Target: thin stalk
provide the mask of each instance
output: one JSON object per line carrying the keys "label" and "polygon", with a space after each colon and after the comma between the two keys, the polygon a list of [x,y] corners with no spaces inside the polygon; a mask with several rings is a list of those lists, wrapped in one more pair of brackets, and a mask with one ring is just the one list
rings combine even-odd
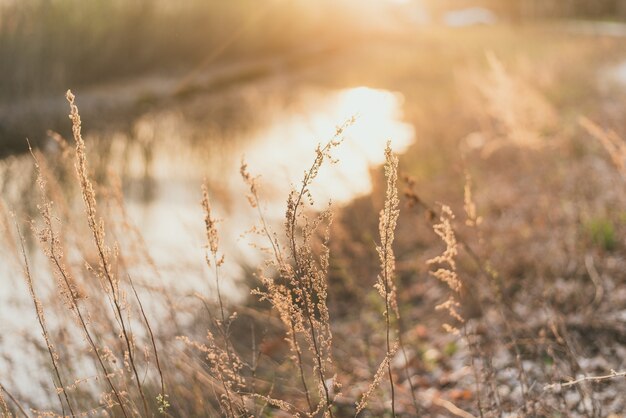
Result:
{"label": "thin stalk", "polygon": [[[213,267],[215,276],[217,296],[220,312],[221,320],[215,320],[215,325],[222,337],[224,346],[224,350],[227,356],[229,364],[233,365],[240,362],[230,338],[230,317],[228,322],[221,293],[220,278],[220,268],[224,261],[224,258],[218,258],[219,244],[219,236],[217,228],[217,221],[212,217],[212,213],[208,190],[205,184],[202,187],[202,206],[204,211],[204,215],[205,226],[209,250],[212,256],[212,263],[209,259],[208,253],[205,257],[207,264],[209,268]],[[236,409],[243,410],[245,415],[249,415],[244,396],[240,390],[235,389],[234,392],[238,396],[241,403]],[[226,391],[230,410],[234,413],[231,397],[226,382],[222,378],[222,382]],[[220,377],[223,372],[220,371]]]}
{"label": "thin stalk", "polygon": [[[271,233],[263,212],[260,207],[260,203],[258,195],[254,187],[251,187],[251,193],[253,206],[257,209],[258,214],[262,224],[262,230],[271,244],[275,260],[279,266],[284,265],[284,261],[282,255],[279,245],[275,240]],[[290,316],[291,337],[293,346],[296,353],[297,362],[300,378],[304,391],[308,407],[310,412],[314,413],[314,408],[312,404],[309,390],[306,381],[303,364],[301,350],[296,337],[295,323]],[[242,175],[244,179],[248,179],[248,175],[243,164],[242,166]]]}
{"label": "thin stalk", "polygon": [[[457,233],[456,229],[452,226],[458,243],[463,247],[478,269],[481,274],[488,279],[495,294],[495,299],[498,313],[504,323],[507,336],[510,339],[515,352],[515,359],[518,370],[518,378],[520,382],[521,392],[524,403],[522,406],[523,411],[527,412],[528,398],[527,400],[528,381],[526,372],[521,361],[521,352],[517,338],[512,329],[504,311],[505,304],[504,304],[500,280],[497,275],[490,271],[472,247],[461,237]],[[425,202],[419,198],[410,191],[411,195],[417,204],[421,205],[428,213],[435,214],[435,211]],[[531,403],[532,412],[534,413],[534,407]]]}
{"label": "thin stalk", "polygon": [[236,418],[235,412],[234,411],[230,393],[225,381],[223,378],[220,378],[221,382],[226,394],[228,408],[232,418]]}
{"label": "thin stalk", "polygon": [[419,406],[415,393],[416,389],[411,379],[408,368],[408,358],[402,336],[403,331],[402,322],[400,317],[398,317],[398,328],[399,326],[398,339],[399,345],[402,352],[404,363],[404,369],[405,373],[411,392],[411,396],[413,405],[415,409],[415,413],[419,415],[421,409]]}
{"label": "thin stalk", "polygon": [[0,391],[3,391],[15,405],[18,409],[25,417],[30,418],[29,414],[28,414],[22,406],[12,394],[0,383]]}
{"label": "thin stalk", "polygon": [[478,370],[475,363],[475,346],[470,339],[467,330],[467,324],[463,323],[463,333],[464,337],[468,344],[471,353],[470,358],[471,367],[473,372],[474,376],[475,389],[477,398],[477,407],[481,418],[484,418],[481,396],[480,384],[480,380]]}
{"label": "thin stalk", "polygon": [[[257,350],[256,343],[256,335],[255,331],[254,322],[252,321],[250,322],[251,330],[251,354],[252,356],[250,368],[251,374],[251,392],[256,394],[256,381],[257,375],[256,375],[258,364]],[[254,406],[253,416],[259,416],[257,410],[257,406],[255,401]]]}
{"label": "thin stalk", "polygon": [[133,347],[129,337],[125,322],[123,318],[122,309],[119,300],[119,288],[117,291],[108,268],[108,262],[105,257],[102,246],[98,241],[98,235],[95,229],[92,229],[98,252],[103,267],[103,271],[112,293],[114,306],[122,329],[122,333],[128,350],[129,362],[133,371],[138,389],[141,397],[146,417],[150,415],[145,394],[144,394],[139,376],[134,359],[133,351]]}
{"label": "thin stalk", "polygon": [[114,385],[110,377],[110,373],[107,368],[88,329],[87,325],[82,312],[79,307],[76,297],[72,291],[70,282],[51,244],[51,257],[64,282],[69,294],[73,309],[76,313],[86,338],[92,350],[95,354],[99,364],[103,371],[105,379],[117,400],[122,410],[124,417],[129,418],[121,398],[120,394]]}
{"label": "thin stalk", "polygon": [[[389,280],[387,268],[383,265],[383,276],[385,299],[385,312],[384,312],[386,328],[386,354],[388,357],[391,351],[390,336],[391,331],[390,316],[390,306],[389,299],[390,297]],[[395,408],[395,391],[392,371],[391,366],[391,361],[387,361],[387,368],[391,391],[391,400],[392,416],[396,417]],[[384,240],[381,246],[383,249],[383,257],[385,261],[389,255],[387,251],[387,245],[389,237],[387,228],[385,228]],[[390,222],[391,211],[387,211],[387,222]]]}
{"label": "thin stalk", "polygon": [[[120,407],[124,417],[129,418],[120,394],[110,378],[110,374],[103,360],[100,355],[92,336],[87,326],[87,322],[84,317],[78,303],[77,297],[70,280],[55,249],[55,242],[57,242],[57,237],[54,232],[52,224],[52,217],[48,203],[45,200],[45,184],[43,180],[40,183],[40,187],[43,203],[40,208],[41,214],[47,224],[46,235],[42,242],[47,242],[49,252],[48,256],[56,268],[68,295],[68,299],[70,303],[70,309],[75,312],[78,318],[83,332],[102,369],[104,376]],[[39,167],[35,158],[36,169]]]}
{"label": "thin stalk", "polygon": [[[392,246],[394,239],[394,234],[399,214],[397,192],[397,172],[398,160],[392,151],[389,140],[385,150],[385,164],[386,190],[384,207],[379,218],[380,245],[377,249],[381,264],[381,272],[376,287],[385,301],[385,310],[386,358],[390,357],[392,353],[391,342],[392,325],[391,320],[392,310],[399,319],[399,311],[397,305],[396,292],[392,282],[395,266],[395,259]],[[387,361],[387,371],[391,392],[391,408],[392,416],[396,417],[395,402],[395,389],[391,361]]]}
{"label": "thin stalk", "polygon": [[[217,325],[223,339],[226,353],[230,364],[233,364],[233,355],[230,351],[234,352],[234,348],[230,339],[230,335],[229,326],[231,325],[226,323],[226,317],[220,289],[219,261],[217,258],[217,253],[213,253],[213,259],[215,268],[216,286],[221,316],[221,323]],[[240,391],[236,391],[240,398],[241,406],[246,414],[249,415],[246,407],[244,398]]]}
{"label": "thin stalk", "polygon": [[4,397],[2,387],[0,384],[0,413],[4,414],[3,416],[5,415],[10,418],[12,414],[11,413]]}
{"label": "thin stalk", "polygon": [[162,370],[160,363],[159,357],[154,335],[146,314],[144,310],[143,305],[138,295],[131,277],[132,276],[128,275],[129,282],[139,306],[141,313],[149,333],[150,338],[153,350],[155,357],[155,361],[160,378],[161,392],[162,395],[165,396],[165,387],[164,378]]}
{"label": "thin stalk", "polygon": [[[40,301],[36,295],[24,244],[24,240],[18,222],[14,219],[15,225],[20,243],[24,264],[24,272],[26,280],[37,317],[38,322],[42,332],[57,381],[59,385],[72,417],[76,415],[71,405],[66,389],[66,387],[61,376],[55,353],[46,327],[43,309]],[[61,397],[61,393],[57,391],[57,396],[60,403],[63,416],[65,416],[65,407]],[[53,377],[53,382],[56,387],[56,383]]]}

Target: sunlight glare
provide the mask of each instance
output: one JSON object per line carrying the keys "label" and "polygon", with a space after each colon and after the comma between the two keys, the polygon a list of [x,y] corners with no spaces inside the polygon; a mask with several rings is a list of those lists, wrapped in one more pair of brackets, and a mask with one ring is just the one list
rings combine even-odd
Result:
{"label": "sunlight glare", "polygon": [[414,138],[413,127],[402,121],[402,95],[383,90],[379,90],[367,87],[358,87],[340,91],[317,103],[315,108],[305,114],[291,116],[275,125],[258,140],[250,141],[251,147],[244,152],[250,156],[250,166],[272,179],[272,185],[283,185],[276,190],[277,195],[284,195],[286,191],[284,185],[297,184],[301,175],[303,164],[310,160],[316,145],[328,141],[334,133],[337,126],[354,116],[357,121],[346,130],[344,143],[336,150],[335,155],[340,163],[322,168],[314,189],[322,206],[331,198],[336,202],[346,202],[371,190],[372,185],[369,171],[371,167],[382,163],[384,158],[384,148],[387,140],[391,140],[395,152],[401,153],[411,144]]}

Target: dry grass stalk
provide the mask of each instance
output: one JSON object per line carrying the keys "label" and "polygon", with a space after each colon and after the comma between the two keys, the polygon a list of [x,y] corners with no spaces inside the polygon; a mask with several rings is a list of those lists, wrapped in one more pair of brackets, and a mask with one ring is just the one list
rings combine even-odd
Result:
{"label": "dry grass stalk", "polygon": [[4,392],[15,406],[19,410],[21,414],[27,418],[30,418],[30,416],[25,409],[12,393],[8,391],[4,385],[0,382],[0,402],[7,413],[7,417],[10,418],[13,416],[2,394]]}
{"label": "dry grass stalk", "polygon": [[[527,403],[526,396],[527,380],[521,361],[520,353],[517,341],[504,312],[502,300],[502,293],[499,288],[499,279],[496,274],[491,268],[487,267],[465,240],[457,241],[456,232],[452,223],[454,215],[448,206],[443,205],[439,222],[433,226],[434,230],[447,246],[443,254],[428,261],[429,265],[437,264],[442,265],[439,269],[430,273],[446,284],[453,292],[446,301],[437,306],[437,310],[445,310],[457,323],[462,325],[460,329],[456,326],[444,323],[444,328],[448,331],[462,336],[465,340],[470,351],[470,361],[475,380],[477,405],[481,418],[483,414],[483,408],[481,398],[481,378],[476,363],[476,359],[484,355],[477,343],[471,337],[462,313],[462,306],[459,299],[464,287],[458,276],[455,258],[458,254],[458,247],[460,243],[477,265],[482,274],[490,280],[490,284],[495,287],[497,307],[516,352],[516,361],[518,368],[525,408]],[[474,228],[480,224],[481,218],[477,216],[471,193],[471,178],[466,177],[464,200],[467,218],[465,223]]]}
{"label": "dry grass stalk", "polygon": [[612,369],[609,374],[605,375],[593,376],[584,376],[577,379],[574,379],[563,382],[551,384],[544,386],[544,390],[558,390],[572,386],[578,385],[585,382],[600,382],[606,380],[613,379],[621,377],[626,377],[626,371],[622,371],[618,372]]}
{"label": "dry grass stalk", "polygon": [[164,376],[154,335],[152,328],[146,314],[142,303],[137,292],[131,277],[129,275],[128,277],[130,285],[140,310],[143,319],[150,337],[151,344],[155,358],[155,362],[159,376],[161,390],[157,397],[157,402],[159,411],[161,414],[165,414],[169,405],[167,401],[168,396],[166,392],[165,385]]}
{"label": "dry grass stalk", "polygon": [[399,316],[396,293],[396,287],[393,279],[395,272],[395,258],[393,250],[393,244],[396,226],[399,214],[399,203],[397,187],[397,178],[398,158],[392,153],[390,142],[388,142],[385,151],[385,174],[387,183],[385,205],[379,216],[379,231],[381,242],[377,247],[381,268],[381,273],[378,277],[376,288],[385,301],[386,308],[384,314],[389,325],[389,318],[392,309],[397,316]]}
{"label": "dry grass stalk", "polygon": [[[405,195],[412,206],[422,206],[426,211],[435,231],[446,243],[446,249],[443,255],[430,260],[429,265],[437,260],[443,263],[445,267],[431,273],[446,283],[450,282],[449,287],[455,292],[447,301],[439,305],[439,309],[447,309],[451,317],[461,320],[463,334],[471,353],[470,360],[475,377],[478,408],[482,417],[483,413],[480,397],[480,376],[475,364],[475,359],[483,356],[488,369],[492,361],[485,356],[478,344],[471,339],[462,315],[459,311],[463,307],[456,298],[464,291],[456,270],[456,263],[454,259],[458,253],[458,245],[462,246],[466,253],[476,265],[482,276],[489,280],[488,284],[494,294],[494,300],[500,317],[504,325],[507,337],[515,352],[515,359],[524,402],[523,409],[526,410],[528,381],[527,375],[522,363],[519,342],[505,313],[506,306],[502,289],[502,279],[489,263],[481,258],[467,241],[458,236],[452,222],[454,216],[449,208],[443,210],[438,224],[435,220],[435,212],[430,205],[419,198],[414,189],[415,182],[408,177]],[[474,205],[471,192],[471,183],[466,177],[465,192],[465,209],[468,216],[465,223],[477,228],[483,219],[472,211]],[[460,334],[459,328],[444,323],[444,328],[451,332]],[[498,394],[494,393],[495,402],[499,402]],[[453,290],[458,287],[458,292]],[[487,370],[488,374],[492,372]]]}
{"label": "dry grass stalk", "polygon": [[[225,262],[224,255],[219,255],[219,235],[217,229],[217,221],[213,216],[207,187],[203,183],[202,190],[202,205],[204,213],[205,229],[210,257],[207,253],[205,258],[209,268],[213,267],[216,283],[217,298],[220,310],[220,319],[215,321],[215,325],[221,335],[224,347],[219,347],[213,334],[208,330],[207,335],[208,345],[196,346],[206,353],[212,372],[220,381],[225,392],[224,397],[220,402],[225,413],[231,416],[249,415],[243,393],[246,386],[246,381],[241,374],[243,363],[235,351],[230,339],[230,325],[237,316],[236,311],[227,319],[220,287],[220,268]],[[234,400],[235,394],[239,397],[239,403]]]}
{"label": "dry grass stalk", "polygon": [[42,202],[38,207],[44,222],[44,228],[35,231],[46,255],[53,266],[53,274],[57,281],[59,292],[66,306],[75,316],[97,362],[102,370],[103,376],[114,396],[124,416],[128,417],[121,392],[116,386],[111,379],[113,375],[110,371],[96,343],[88,325],[88,314],[85,308],[81,307],[80,301],[84,296],[69,272],[64,261],[64,254],[59,236],[55,231],[53,223],[52,204],[46,197],[46,181],[39,169],[39,163],[34,157],[37,174],[37,182]]}
{"label": "dry grass stalk", "polygon": [[[295,406],[286,401],[282,400],[275,399],[268,396],[253,393],[249,396],[265,401],[266,405],[270,405],[280,409],[281,410],[292,414],[297,417],[301,415],[300,414]],[[257,416],[263,416],[262,412]]]}
{"label": "dry grass stalk", "polygon": [[[122,190],[121,179],[114,173],[110,171],[109,174],[111,185],[110,193],[120,212],[121,218],[121,223],[124,235],[132,237],[135,241],[135,244],[130,252],[133,254],[138,253],[149,266],[156,277],[161,278],[157,267],[149,252],[144,239],[137,227],[131,222],[125,205]],[[155,359],[156,368],[159,376],[160,392],[156,397],[159,413],[165,414],[170,405],[167,399],[170,396],[166,393],[164,373],[161,362],[154,332],[147,315],[132,278],[129,273],[127,275],[128,281],[132,291],[150,339],[150,343]],[[165,297],[170,313],[173,311],[170,292],[162,292]],[[128,271],[124,254],[119,254],[119,260],[125,271]],[[172,323],[176,324],[175,319]]]}
{"label": "dry grass stalk", "polygon": [[[442,205],[441,209],[440,222],[433,226],[434,231],[442,240],[447,246],[442,254],[427,261],[427,265],[439,265],[438,269],[430,274],[446,284],[454,293],[459,294],[462,288],[462,284],[458,277],[456,270],[456,261],[455,259],[458,254],[458,247],[455,233],[452,224],[454,217],[452,210],[447,205]],[[454,312],[450,312],[451,316],[457,317],[458,313]]]}
{"label": "dry grass stalk", "polygon": [[[312,403],[304,369],[303,354],[297,337],[296,326],[296,318],[292,313],[296,312],[293,304],[293,300],[289,295],[289,291],[286,286],[278,284],[270,277],[261,272],[259,276],[266,289],[262,291],[256,290],[251,291],[263,300],[268,300],[277,311],[283,324],[286,328],[286,339],[293,354],[291,360],[296,364],[309,412],[313,413],[315,409]],[[240,171],[243,180],[249,190],[247,197],[250,205],[257,211],[261,225],[259,233],[265,235],[271,246],[272,260],[268,261],[268,267],[275,267],[279,273],[289,269],[283,255],[283,251],[277,235],[270,228],[262,209],[259,195],[258,178],[251,175],[248,170],[246,162],[242,161]],[[281,407],[288,404],[281,402],[273,402],[274,406]],[[284,412],[291,412],[287,408]]]}
{"label": "dry grass stalk", "polygon": [[[141,283],[142,287],[147,288],[154,293],[158,293],[165,301],[169,316],[175,329],[180,329],[176,314],[177,310],[175,304],[172,293],[163,280],[162,274],[150,252],[147,244],[141,231],[131,220],[125,202],[122,190],[122,182],[119,176],[111,170],[109,170],[109,176],[111,185],[110,192],[113,199],[116,204],[121,218],[117,224],[122,226],[120,234],[131,242],[126,244],[127,251],[129,251],[137,256],[137,263],[143,262],[142,266],[148,266],[152,274],[150,282],[155,284],[148,285]],[[119,258],[125,270],[128,270],[125,264],[126,257],[124,253],[120,253]],[[151,328],[146,317],[145,319],[146,327],[151,335]],[[142,302],[136,297],[140,312],[142,309]],[[155,357],[157,361],[157,369],[161,368],[158,362],[158,355],[155,350]],[[128,275],[130,287],[134,287],[132,280]],[[160,398],[164,399],[168,397],[163,391]],[[160,386],[164,387],[164,383]]]}
{"label": "dry grass stalk", "polygon": [[220,268],[224,262],[224,256],[218,257],[219,237],[217,230],[217,221],[212,215],[207,186],[203,184],[202,189],[202,205],[205,216],[205,229],[208,245],[212,257],[212,261],[207,254],[205,258],[208,266],[214,268],[216,283],[216,288],[221,317],[221,325],[226,327],[226,318],[220,287]]}
{"label": "dry grass stalk", "polygon": [[552,129],[556,124],[556,113],[550,103],[537,91],[529,84],[509,73],[502,62],[492,52],[488,52],[486,56],[490,71],[488,79],[480,83],[479,88],[486,101],[486,107],[489,119],[488,125],[495,130],[494,137],[483,149],[483,154],[487,156],[507,144],[532,149],[539,149],[545,145],[543,139],[546,131]]}
{"label": "dry grass stalk", "polygon": [[[454,215],[450,207],[442,204],[439,223],[434,224],[433,228],[435,232],[441,239],[445,243],[446,247],[442,254],[427,261],[428,266],[438,265],[437,270],[431,272],[432,275],[447,285],[451,289],[452,293],[446,301],[436,306],[436,310],[445,310],[457,323],[462,325],[462,332],[457,326],[446,323],[443,326],[446,331],[458,335],[462,335],[466,341],[470,351],[470,360],[476,386],[476,390],[477,406],[481,417],[483,417],[483,411],[480,390],[480,379],[478,371],[475,364],[476,348],[469,335],[464,317],[460,312],[462,307],[458,300],[463,288],[462,283],[457,274],[456,258],[458,254],[458,246],[455,232],[452,223],[454,219]],[[467,194],[466,196],[466,206],[467,204]]]}
{"label": "dry grass stalk", "polygon": [[[368,387],[367,391],[362,395],[360,400],[356,403],[356,412],[355,416],[359,414],[366,407],[371,396],[377,387],[379,386],[383,379],[386,372],[389,373],[390,365],[391,360],[396,353],[399,347],[397,340],[391,350],[386,353],[385,357],[379,366],[376,372],[372,381]],[[390,379],[390,383],[393,384],[393,380]]]}
{"label": "dry grass stalk", "polygon": [[99,258],[100,268],[98,275],[99,279],[105,281],[108,285],[115,311],[127,349],[128,358],[143,405],[145,415],[149,415],[148,405],[137,369],[134,354],[134,345],[129,334],[123,312],[123,302],[119,286],[119,279],[113,275],[110,261],[111,251],[105,242],[104,221],[97,217],[97,208],[95,192],[88,175],[85,143],[81,133],[81,121],[78,109],[74,102],[75,97],[69,89],[65,95],[70,105],[70,118],[72,122],[72,130],[74,139],[76,143],[76,170],[79,180],[88,223]]}
{"label": "dry grass stalk", "polygon": [[605,130],[586,117],[581,117],[579,120],[580,125],[587,130],[588,133],[600,142],[608,153],[614,165],[623,177],[626,177],[626,143],[614,130]]}
{"label": "dry grass stalk", "polygon": [[396,287],[393,279],[395,272],[395,258],[393,250],[393,244],[399,211],[399,203],[397,185],[397,178],[398,158],[393,154],[390,141],[388,140],[385,151],[385,161],[386,193],[384,207],[379,216],[379,231],[381,243],[376,247],[382,272],[378,275],[375,287],[385,302],[385,308],[383,314],[385,321],[386,352],[383,361],[379,367],[371,384],[357,405],[357,414],[362,411],[373,391],[380,384],[382,377],[381,371],[386,369],[389,381],[391,394],[391,404],[392,416],[396,417],[395,406],[395,392],[393,376],[390,360],[397,350],[399,344],[397,340],[392,343],[392,333],[391,316],[393,312],[398,320],[399,316],[396,293]]}
{"label": "dry grass stalk", "polygon": [[[66,386],[60,372],[59,357],[52,342],[47,328],[43,306],[35,291],[32,277],[24,244],[24,239],[16,219],[15,224],[21,247],[21,253],[24,263],[23,267],[25,279],[34,307],[39,325],[41,330],[54,372],[53,383],[56,389],[57,396],[61,407],[62,415],[65,416],[66,410],[63,400],[64,398],[72,417],[76,415],[70,402]],[[60,395],[63,394],[63,399]]]}
{"label": "dry grass stalk", "polygon": [[243,393],[246,387],[246,380],[240,375],[243,368],[243,363],[239,357],[218,345],[214,336],[211,331],[207,331],[207,344],[203,344],[191,341],[188,337],[182,336],[177,338],[186,344],[206,354],[206,358],[212,375],[221,385],[224,393],[218,399],[224,415],[232,418],[249,415],[245,403]]}
{"label": "dry grass stalk", "polygon": [[[313,219],[303,213],[306,203],[313,204],[310,188],[325,160],[333,161],[332,150],[342,143],[344,130],[353,123],[355,119],[351,119],[336,129],[334,137],[324,145],[317,147],[315,160],[305,173],[299,189],[293,188],[287,199],[287,208],[284,225],[287,241],[285,254],[276,235],[270,230],[259,206],[258,191],[256,180],[248,172],[245,164],[242,164],[241,173],[250,190],[249,201],[259,212],[262,224],[261,233],[267,237],[272,247],[272,259],[268,261],[268,267],[274,268],[278,273],[280,281],[268,274],[262,274],[261,279],[264,289],[253,292],[263,300],[268,300],[277,311],[286,328],[287,337],[293,356],[293,360],[297,363],[310,414],[315,414],[321,410],[325,416],[333,416],[332,407],[333,401],[328,382],[332,366],[332,337],[328,308],[326,304],[327,294],[327,285],[326,281],[329,260],[328,233],[333,216],[329,208]],[[319,402],[317,408],[313,408],[306,381],[301,349],[297,338],[302,335],[314,360],[313,375],[317,382]],[[318,259],[312,248],[312,237],[323,223],[327,228],[321,254]]]}
{"label": "dry grass stalk", "polygon": [[[502,320],[508,337],[515,351],[515,358],[523,401],[522,408],[526,414],[529,402],[528,395],[529,386],[527,374],[522,363],[521,352],[518,340],[505,313],[505,309],[499,276],[495,271],[483,262],[465,241],[457,242],[455,230],[452,224],[454,215],[448,206],[443,205],[439,223],[433,226],[436,233],[446,244],[446,248],[443,254],[428,261],[428,265],[439,264],[443,266],[430,273],[446,284],[455,293],[446,301],[435,308],[446,310],[452,318],[462,325],[462,330],[455,326],[448,324],[444,324],[444,328],[448,331],[458,335],[462,334],[468,345],[472,354],[470,358],[476,379],[478,408],[482,418],[483,414],[481,404],[478,372],[475,368],[474,358],[480,354],[480,350],[471,339],[463,316],[460,311],[462,307],[458,300],[458,296],[462,294],[463,287],[462,283],[458,277],[455,258],[458,254],[458,244],[461,242],[467,253],[476,263],[483,275],[490,279],[490,284],[494,289],[497,309]],[[471,225],[476,226],[480,218],[476,217]],[[466,185],[466,205],[468,197],[471,200],[471,194],[467,194],[467,182]],[[531,413],[534,413],[534,408],[531,402]]]}
{"label": "dry grass stalk", "polygon": [[0,383],[0,413],[1,413],[3,417],[11,418],[12,414],[5,399],[3,394],[4,390],[3,386]]}
{"label": "dry grass stalk", "polygon": [[478,216],[477,213],[476,205],[473,198],[472,189],[472,178],[470,174],[466,172],[465,174],[464,197],[464,209],[466,216],[466,225],[470,227],[474,227],[479,226],[482,222],[482,217]]}
{"label": "dry grass stalk", "polygon": [[[297,312],[296,329],[303,334],[315,359],[314,372],[317,376],[319,397],[325,402],[324,415],[333,416],[331,395],[327,382],[327,377],[332,366],[332,336],[328,309],[326,304],[327,294],[327,286],[326,279],[328,271],[329,253],[327,242],[329,238],[327,231],[322,253],[317,263],[312,248],[311,237],[321,223],[326,223],[328,229],[332,220],[332,213],[329,209],[321,213],[315,220],[311,221],[302,211],[305,205],[304,198],[308,199],[310,206],[314,203],[309,189],[326,158],[333,163],[332,150],[342,143],[344,130],[355,122],[352,118],[336,129],[335,136],[322,147],[316,148],[316,157],[310,168],[305,172],[300,189],[292,189],[287,201],[285,227],[293,268],[283,269],[282,278],[289,284],[291,293],[290,297],[294,297],[296,302],[293,306]],[[297,242],[297,229],[301,229],[301,241]]]}

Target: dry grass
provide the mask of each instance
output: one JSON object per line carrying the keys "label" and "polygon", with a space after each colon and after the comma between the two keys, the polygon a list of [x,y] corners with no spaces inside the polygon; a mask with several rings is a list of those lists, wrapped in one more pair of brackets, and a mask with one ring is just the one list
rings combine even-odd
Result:
{"label": "dry grass", "polygon": [[[251,233],[261,240],[256,250],[266,258],[250,277],[251,297],[237,305],[223,294],[227,259],[220,246],[219,222],[207,188],[197,191],[204,213],[205,255],[214,294],[184,294],[175,285],[165,285],[147,244],[127,217],[118,181],[98,185],[93,179],[74,95],[67,93],[76,150],[64,152],[55,170],[49,156],[33,151],[40,200],[37,213],[17,221],[18,228],[13,250],[23,261],[26,282],[41,334],[23,337],[33,348],[42,375],[28,383],[45,395],[14,394],[14,382],[0,374],[0,410],[4,416],[76,416],[84,414],[120,416],[400,416],[597,416],[616,411],[624,375],[619,349],[624,324],[610,310],[620,306],[620,293],[607,291],[623,286],[622,260],[614,256],[624,243],[608,248],[586,237],[580,223],[588,213],[568,211],[571,195],[537,196],[534,171],[539,163],[548,172],[573,145],[568,137],[551,142],[553,114],[543,120],[533,111],[551,109],[534,90],[530,96],[518,94],[522,85],[492,56],[489,82],[481,90],[488,105],[480,116],[486,148],[466,149],[457,193],[421,179],[408,179],[405,196],[398,195],[399,160],[387,146],[384,178],[366,209],[358,211],[368,222],[345,220],[360,202],[338,209],[312,210],[312,185],[324,164],[335,163],[333,156],[352,120],[338,128],[333,138],[318,147],[300,183],[287,195],[283,225],[269,223],[263,204],[263,184],[243,162],[240,171],[258,220]],[[29,223],[49,266],[46,272],[30,269],[29,252],[16,244],[24,242],[19,221]],[[618,136],[585,120],[581,124],[607,148],[614,163],[622,169],[623,157]],[[606,196],[600,177],[588,187],[600,192],[597,205],[624,204],[623,197]],[[531,179],[514,189],[495,186],[505,175],[524,176]],[[347,289],[357,291],[358,306],[341,307],[336,294]],[[563,190],[591,173],[575,171],[558,178]],[[74,190],[63,190],[54,175],[74,171]],[[72,192],[81,196],[83,209],[80,216],[71,213]],[[494,172],[499,158],[516,167],[517,172]],[[341,262],[363,274],[340,274]],[[590,148],[587,159],[605,161]],[[584,261],[570,270],[566,259]],[[434,206],[425,196],[450,203]],[[605,347],[614,350],[616,361],[611,363]],[[360,254],[348,261],[335,254]],[[379,238],[372,239],[377,221]],[[522,156],[534,155],[533,165]]]}

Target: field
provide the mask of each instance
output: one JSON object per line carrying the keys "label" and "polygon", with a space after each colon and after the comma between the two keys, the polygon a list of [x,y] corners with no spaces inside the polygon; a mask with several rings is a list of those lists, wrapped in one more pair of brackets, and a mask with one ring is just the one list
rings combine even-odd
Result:
{"label": "field", "polygon": [[[258,17],[244,0],[216,10],[194,3],[185,8],[143,10],[150,2],[112,3],[94,1],[90,10],[65,0],[51,3],[55,13],[2,6],[15,26],[0,24],[0,56],[18,58],[0,63],[0,156],[0,411],[1,416],[346,417],[622,417],[626,406],[626,130],[626,45],[620,23],[571,20],[502,20],[490,25],[452,28],[436,23],[416,24],[405,19],[408,8],[371,9],[359,20],[352,1],[331,19],[298,1],[285,10],[276,4]],[[113,38],[85,23],[103,13],[118,25]],[[232,39],[233,29],[258,20],[274,30],[264,31],[253,25]],[[81,33],[89,40],[72,51],[63,44]],[[44,47],[59,70],[46,77]],[[292,25],[286,35],[275,29],[286,20]],[[164,20],[178,37],[160,29]]]}

